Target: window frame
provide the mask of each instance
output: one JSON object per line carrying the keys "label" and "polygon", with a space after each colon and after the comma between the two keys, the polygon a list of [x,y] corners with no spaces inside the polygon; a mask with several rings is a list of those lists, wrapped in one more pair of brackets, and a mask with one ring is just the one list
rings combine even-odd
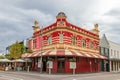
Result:
{"label": "window frame", "polygon": [[82,47],[86,48],[86,40],[84,39],[82,39]]}

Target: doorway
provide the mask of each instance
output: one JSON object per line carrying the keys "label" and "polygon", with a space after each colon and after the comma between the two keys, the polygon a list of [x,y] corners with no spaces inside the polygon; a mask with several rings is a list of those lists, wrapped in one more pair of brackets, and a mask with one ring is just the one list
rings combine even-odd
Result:
{"label": "doorway", "polygon": [[42,71],[46,72],[46,61],[43,61],[43,67]]}
{"label": "doorway", "polygon": [[65,61],[61,60],[62,61],[58,61],[57,68],[58,66],[58,71],[59,73],[63,73],[65,68]]}

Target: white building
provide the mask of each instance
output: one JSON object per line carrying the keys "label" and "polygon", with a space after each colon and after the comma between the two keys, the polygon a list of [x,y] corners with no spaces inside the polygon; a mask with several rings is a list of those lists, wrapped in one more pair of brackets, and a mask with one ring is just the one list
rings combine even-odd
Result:
{"label": "white building", "polygon": [[110,71],[120,71],[120,44],[115,43],[111,41],[109,41],[109,52],[110,66]]}
{"label": "white building", "polygon": [[101,71],[120,71],[120,44],[110,41],[108,41],[105,35],[105,33],[102,38],[100,40],[100,54],[107,57],[109,59],[105,60],[101,60]]}

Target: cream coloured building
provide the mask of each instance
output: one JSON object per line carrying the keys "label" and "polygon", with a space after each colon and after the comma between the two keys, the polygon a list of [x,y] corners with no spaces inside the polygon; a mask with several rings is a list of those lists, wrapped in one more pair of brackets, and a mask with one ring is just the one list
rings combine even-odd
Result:
{"label": "cream coloured building", "polygon": [[120,44],[115,43],[111,41],[109,41],[109,52],[110,66],[110,71],[120,71]]}
{"label": "cream coloured building", "polygon": [[120,44],[107,40],[106,35],[105,37],[105,33],[102,38],[100,40],[100,54],[107,57],[109,59],[103,60],[101,60],[101,71],[111,71],[109,72],[113,71],[116,72],[120,71]]}

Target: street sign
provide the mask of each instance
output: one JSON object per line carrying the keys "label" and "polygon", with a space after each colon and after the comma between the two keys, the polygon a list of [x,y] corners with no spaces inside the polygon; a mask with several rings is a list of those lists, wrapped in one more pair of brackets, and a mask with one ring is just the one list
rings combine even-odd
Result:
{"label": "street sign", "polygon": [[48,68],[52,69],[53,67],[53,61],[48,61],[47,64],[47,68]]}
{"label": "street sign", "polygon": [[38,62],[38,67],[41,68],[42,64],[41,62]]}
{"label": "street sign", "polygon": [[76,69],[76,62],[70,62],[70,69]]}

